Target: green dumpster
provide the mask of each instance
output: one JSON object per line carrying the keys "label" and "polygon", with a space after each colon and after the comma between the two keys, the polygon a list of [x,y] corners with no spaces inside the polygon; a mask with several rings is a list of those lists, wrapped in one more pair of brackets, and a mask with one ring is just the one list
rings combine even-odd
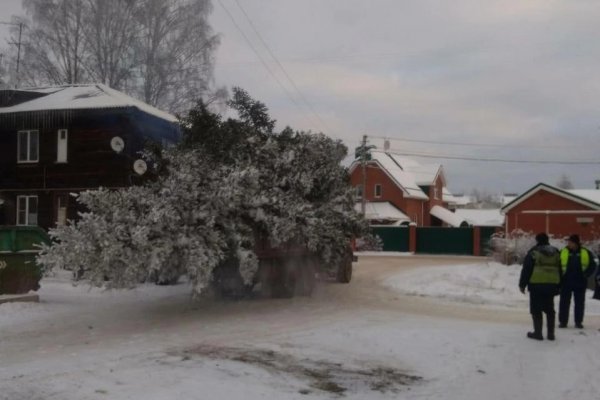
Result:
{"label": "green dumpster", "polygon": [[41,268],[35,263],[35,258],[39,251],[39,245],[43,243],[49,244],[50,240],[47,234],[43,229],[33,226],[0,226],[0,295],[5,294],[20,294],[39,289],[39,282],[42,276]]}

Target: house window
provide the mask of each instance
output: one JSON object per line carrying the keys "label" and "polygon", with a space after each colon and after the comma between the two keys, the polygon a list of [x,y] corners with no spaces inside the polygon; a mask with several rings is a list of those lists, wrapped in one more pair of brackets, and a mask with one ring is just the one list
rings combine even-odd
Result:
{"label": "house window", "polygon": [[374,188],[374,195],[376,198],[380,198],[382,194],[382,185],[380,184],[376,184]]}
{"label": "house window", "polygon": [[439,189],[436,187],[434,187],[434,197],[437,201],[438,200],[440,199],[439,194]]}
{"label": "house window", "polygon": [[67,224],[67,215],[68,199],[68,195],[58,195],[56,198],[56,225],[59,226]]}
{"label": "house window", "polygon": [[357,185],[356,188],[356,197],[360,199],[362,199],[363,195],[363,189],[362,185]]}
{"label": "house window", "polygon": [[57,156],[56,163],[67,163],[68,136],[68,131],[65,129],[60,129],[57,133]]}
{"label": "house window", "polygon": [[38,221],[38,196],[17,196],[17,225],[37,225]]}
{"label": "house window", "polygon": [[28,130],[26,131],[18,131],[18,148],[17,150],[18,154],[18,163],[33,163],[39,161],[39,132],[36,130]]}

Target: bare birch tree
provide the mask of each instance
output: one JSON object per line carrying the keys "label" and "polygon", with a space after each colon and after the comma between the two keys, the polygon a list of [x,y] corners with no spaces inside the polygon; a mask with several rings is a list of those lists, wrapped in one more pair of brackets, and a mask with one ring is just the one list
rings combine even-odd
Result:
{"label": "bare birch tree", "polygon": [[190,108],[198,99],[223,94],[218,90],[212,90],[213,56],[218,44],[218,37],[213,33],[208,21],[212,8],[211,0],[23,0],[28,26],[25,42],[23,83],[27,85],[102,82],[116,89],[122,90],[148,103],[172,112],[183,112]]}
{"label": "bare birch tree", "polygon": [[135,45],[137,38],[138,28],[134,22],[135,14],[140,7],[140,0],[86,0],[85,8],[87,14],[85,31],[86,53],[85,65],[91,80],[105,84],[116,89],[123,89],[127,86],[127,82],[133,75],[133,68],[135,68]]}
{"label": "bare birch tree", "polygon": [[556,186],[560,188],[565,190],[569,190],[574,188],[573,184],[569,176],[565,174],[563,174],[559,179],[556,184]]}
{"label": "bare birch tree", "polygon": [[31,20],[26,30],[25,39],[26,45],[23,50],[23,80],[30,84],[44,83],[63,84],[74,84],[83,82],[86,78],[82,63],[84,52],[84,15],[83,0],[23,0],[23,5]]}
{"label": "bare birch tree", "polygon": [[139,15],[140,34],[139,63],[141,98],[148,103],[173,111],[182,111],[190,108],[193,102],[207,94],[210,87],[213,69],[213,55],[218,43],[218,37],[214,35],[207,19],[212,9],[210,1],[206,0],[145,0]]}

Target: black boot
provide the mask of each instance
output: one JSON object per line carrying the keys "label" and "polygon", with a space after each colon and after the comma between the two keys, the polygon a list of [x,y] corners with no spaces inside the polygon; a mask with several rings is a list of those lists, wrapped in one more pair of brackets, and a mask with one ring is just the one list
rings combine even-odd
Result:
{"label": "black boot", "polygon": [[555,315],[554,313],[550,313],[548,314],[547,315],[547,339],[551,341],[555,341]]}
{"label": "black boot", "polygon": [[543,340],[542,330],[543,320],[541,315],[532,315],[534,330],[533,332],[528,332],[527,335],[528,338],[538,340]]}

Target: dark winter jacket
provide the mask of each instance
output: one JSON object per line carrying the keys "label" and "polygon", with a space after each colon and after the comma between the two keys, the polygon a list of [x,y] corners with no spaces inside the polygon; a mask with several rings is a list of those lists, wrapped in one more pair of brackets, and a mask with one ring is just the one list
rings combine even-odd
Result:
{"label": "dark winter jacket", "polygon": [[596,267],[595,257],[593,253],[586,249],[589,254],[589,266],[584,270],[582,267],[580,249],[574,251],[569,249],[569,255],[566,270],[563,275],[563,285],[567,287],[576,288],[580,288],[587,287],[588,278],[594,274]]}
{"label": "dark winter jacket", "polygon": [[[557,294],[562,278],[561,268],[560,263],[559,250],[550,245],[538,245],[529,250],[524,261],[520,277],[519,286],[521,289],[528,288],[530,292],[538,291]],[[556,271],[556,276],[555,281],[559,283],[535,283],[531,282],[533,273],[536,266],[536,261],[535,257],[536,253],[544,256],[547,260],[551,260],[551,265]]]}

